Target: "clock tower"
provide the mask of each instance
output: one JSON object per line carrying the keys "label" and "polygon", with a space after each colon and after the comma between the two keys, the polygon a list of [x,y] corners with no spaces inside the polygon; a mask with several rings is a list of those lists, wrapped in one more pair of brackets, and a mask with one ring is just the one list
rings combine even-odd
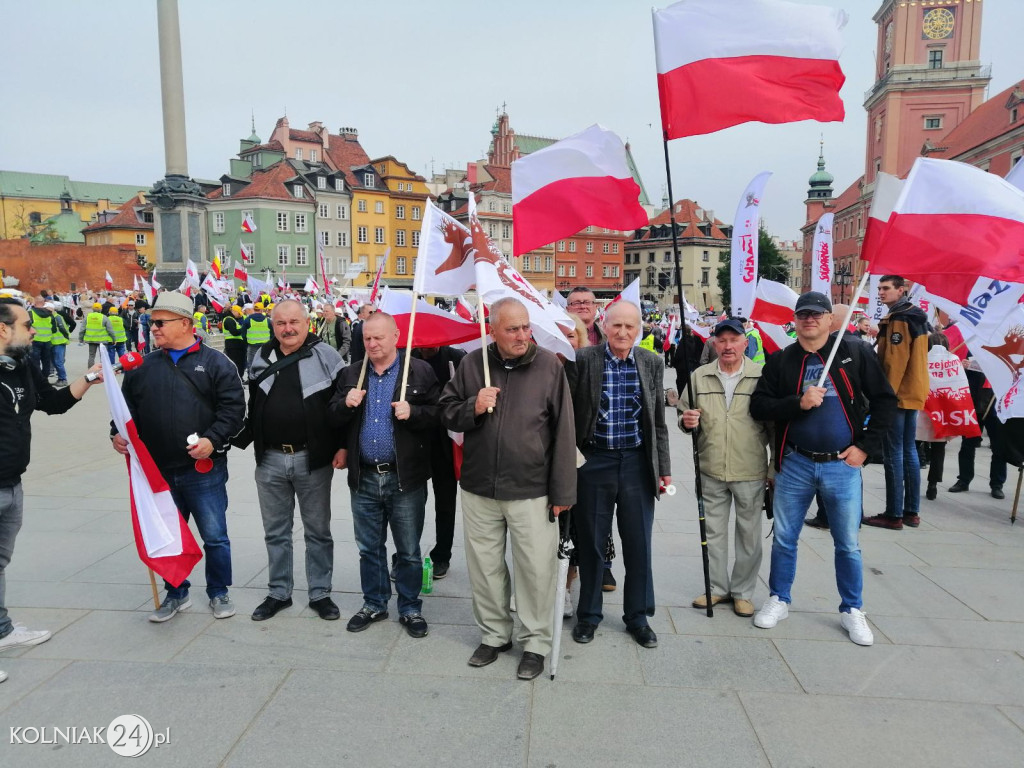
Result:
{"label": "clock tower", "polygon": [[885,0],[873,18],[878,26],[875,84],[866,95],[865,108],[868,113],[865,174],[866,193],[871,189],[878,170],[904,177],[924,147],[943,139],[984,100],[990,69],[981,65],[979,58],[983,0]]}

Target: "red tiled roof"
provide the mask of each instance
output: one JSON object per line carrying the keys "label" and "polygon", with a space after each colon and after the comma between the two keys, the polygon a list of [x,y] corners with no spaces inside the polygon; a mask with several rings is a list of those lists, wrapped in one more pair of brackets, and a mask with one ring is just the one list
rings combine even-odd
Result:
{"label": "red tiled roof", "polygon": [[[135,229],[154,230],[154,224],[141,221],[136,208],[144,205],[138,194],[117,209],[118,213],[107,221],[93,223],[82,231],[96,231],[104,229]],[[145,205],[151,211],[152,205]]]}
{"label": "red tiled roof", "polygon": [[483,169],[492,177],[493,180],[474,185],[474,189],[492,191],[500,193],[511,194],[512,190],[511,183],[511,168],[486,164]]}
{"label": "red tiled roof", "polygon": [[329,135],[328,147],[325,151],[330,161],[336,168],[344,173],[346,182],[352,187],[363,187],[362,180],[352,171],[352,167],[360,167],[370,164],[370,158],[360,144],[357,138],[347,138],[341,135]]}
{"label": "red tiled roof", "polygon": [[264,150],[280,152],[284,152],[284,146],[277,140],[272,140],[267,143],[256,145],[245,150],[240,154],[249,154],[257,151]]}
{"label": "red tiled roof", "polygon": [[289,129],[289,139],[295,141],[311,142],[316,143],[321,143],[321,138],[317,133],[310,131],[306,131],[294,129]]}
{"label": "red tiled roof", "polygon": [[[701,207],[695,201],[687,199],[677,200],[675,205],[681,209],[675,215],[676,222],[680,224],[692,222],[702,222],[706,220],[707,213],[707,209],[702,209],[703,215],[700,217],[697,216],[696,209]],[[671,218],[669,209],[665,209],[661,213],[650,219],[650,225],[669,225]],[[718,226],[722,226],[722,222],[716,218],[713,223]]]}
{"label": "red tiled roof", "polygon": [[[284,160],[265,170],[257,170],[253,172],[250,183],[235,193],[233,189],[230,198],[257,198],[287,200],[295,200],[285,184],[296,176],[295,169]],[[213,192],[207,198],[215,197]]]}
{"label": "red tiled roof", "polygon": [[952,159],[980,145],[1021,126],[1021,119],[1016,123],[1010,123],[1006,105],[1013,91],[1024,89],[1024,79],[986,101],[976,109],[962,122],[940,141],[936,154],[941,154],[944,158]]}

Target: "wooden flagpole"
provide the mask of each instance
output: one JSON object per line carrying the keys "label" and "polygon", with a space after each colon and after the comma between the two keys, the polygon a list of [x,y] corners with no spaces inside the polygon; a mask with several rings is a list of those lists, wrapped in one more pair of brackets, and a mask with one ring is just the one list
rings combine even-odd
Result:
{"label": "wooden flagpole", "polygon": [[[491,386],[486,337],[487,333],[484,301],[482,295],[478,289],[478,309],[477,307],[481,336],[484,382],[486,389]],[[487,412],[493,414],[493,407],[488,407]]]}
{"label": "wooden flagpole", "polygon": [[406,357],[404,361],[401,383],[399,400],[404,402],[406,395],[407,383],[413,346],[413,337],[417,303],[419,294],[413,291],[412,298],[412,306],[409,323],[406,348]]}
{"label": "wooden flagpole", "polygon": [[869,279],[869,273],[866,268],[864,273],[855,293],[851,298],[843,323],[839,330],[831,351],[824,366],[822,374],[817,386],[823,387],[831,366],[838,351],[838,345],[844,334],[851,320],[853,312],[857,302],[857,299],[863,291]]}
{"label": "wooden flagpole", "polygon": [[154,572],[152,568],[148,568],[149,577],[151,585],[154,604],[155,609],[159,609],[160,607],[159,593]]}

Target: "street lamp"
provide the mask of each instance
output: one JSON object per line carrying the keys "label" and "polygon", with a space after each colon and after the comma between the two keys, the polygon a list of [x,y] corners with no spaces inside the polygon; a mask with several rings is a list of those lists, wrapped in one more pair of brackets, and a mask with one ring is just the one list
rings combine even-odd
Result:
{"label": "street lamp", "polygon": [[836,269],[834,282],[840,287],[840,303],[845,304],[845,287],[851,285],[853,277],[851,264],[845,263],[839,265]]}

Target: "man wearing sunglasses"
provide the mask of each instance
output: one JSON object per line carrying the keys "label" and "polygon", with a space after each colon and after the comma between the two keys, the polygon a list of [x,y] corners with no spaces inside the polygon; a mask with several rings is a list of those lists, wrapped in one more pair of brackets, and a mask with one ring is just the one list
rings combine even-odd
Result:
{"label": "man wearing sunglasses", "polygon": [[[769,598],[755,616],[754,625],[768,629],[788,617],[797,559],[797,543],[810,502],[819,491],[826,507],[835,548],[836,581],[841,600],[839,608],[842,626],[857,645],[872,645],[873,635],[862,609],[862,564],[858,537],[862,513],[862,485],[860,469],[869,457],[881,455],[884,436],[896,412],[896,397],[875,355],[867,353],[861,341],[830,337],[832,304],[822,293],[810,292],[800,295],[795,308],[796,342],[768,358],[750,403],[750,416],[759,421],[774,421],[776,473],[774,503],[775,534],[772,548]],[[839,347],[822,386],[817,386],[835,344]]]}

